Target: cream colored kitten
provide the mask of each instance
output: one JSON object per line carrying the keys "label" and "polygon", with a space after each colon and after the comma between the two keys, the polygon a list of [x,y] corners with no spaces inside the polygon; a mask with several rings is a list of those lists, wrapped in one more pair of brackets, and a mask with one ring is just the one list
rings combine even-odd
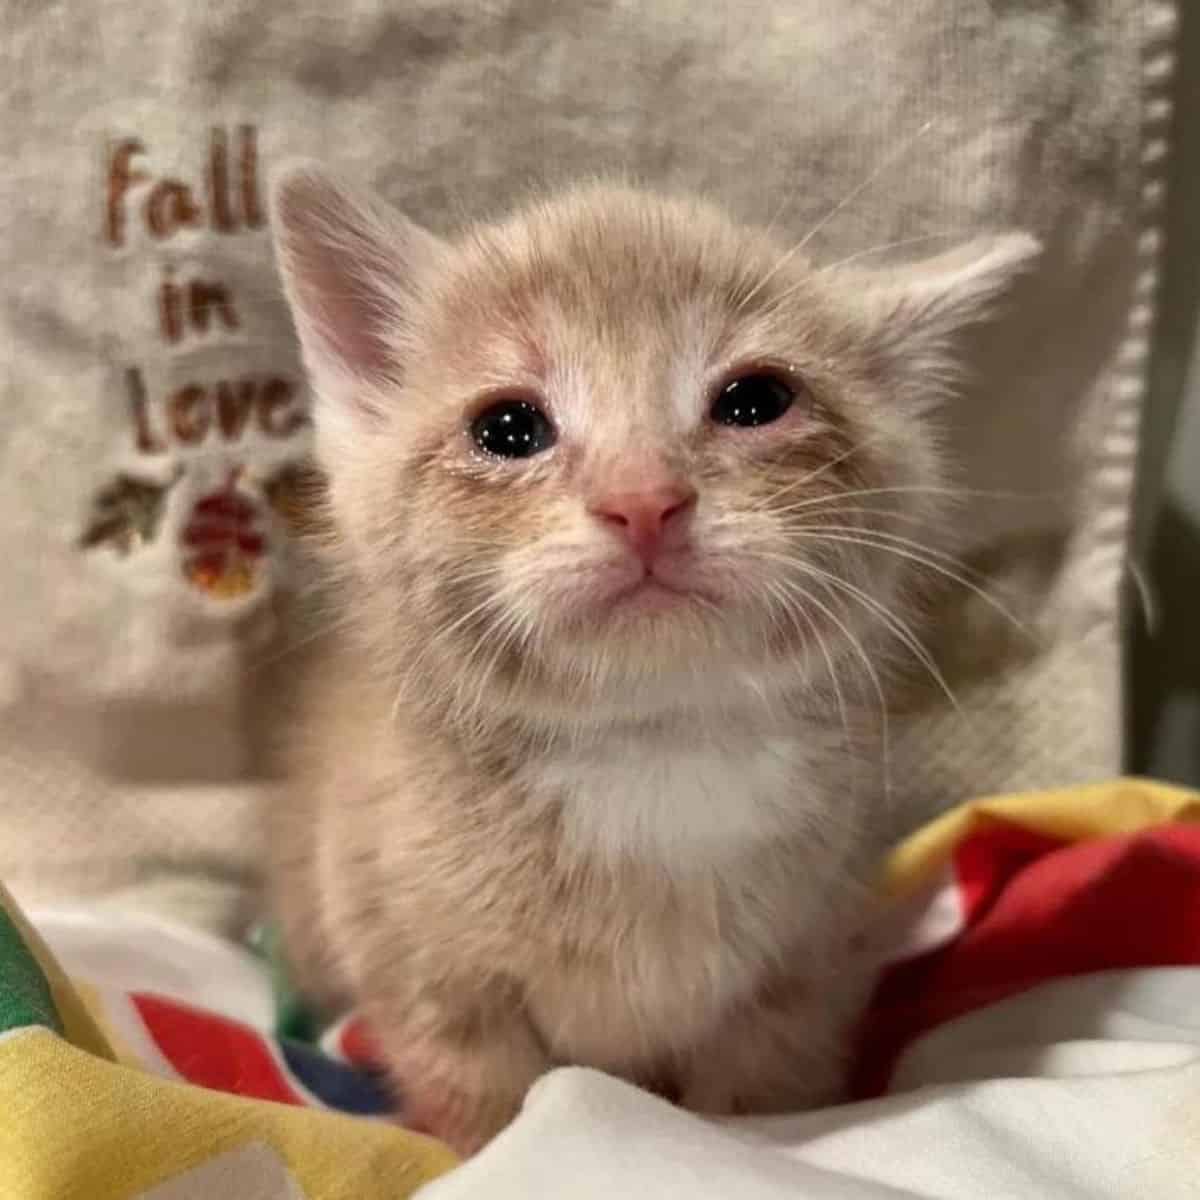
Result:
{"label": "cream colored kitten", "polygon": [[291,740],[288,781],[271,814],[275,898],[291,952],[309,985],[367,1012],[413,1122],[470,1152],[511,1120],[532,1080],[555,1063],[587,1063],[657,1088],[695,1108],[715,1112],[792,1109],[838,1096],[850,1027],[864,999],[871,964],[857,952],[884,798],[880,712],[894,660],[916,618],[914,562],[886,550],[938,524],[944,488],[931,411],[953,377],[954,341],[1037,248],[1025,235],[987,239],[925,266],[873,275],[848,268],[819,271],[760,231],[738,226],[704,203],[603,186],[582,187],[445,242],[309,166],[286,171],[274,192],[274,220],[282,271],[316,396],[317,456],[327,478],[339,631],[312,655]]}

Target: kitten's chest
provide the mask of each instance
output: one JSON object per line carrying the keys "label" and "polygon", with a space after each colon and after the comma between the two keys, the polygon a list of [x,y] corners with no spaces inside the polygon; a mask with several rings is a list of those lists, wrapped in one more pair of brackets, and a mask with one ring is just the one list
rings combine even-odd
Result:
{"label": "kitten's chest", "polygon": [[533,973],[528,998],[533,1016],[549,1043],[570,1059],[612,1069],[627,1069],[643,1044],[670,1045],[710,1026],[729,1005],[754,992],[773,963],[802,938],[822,887],[823,862],[808,862],[801,831],[815,801],[803,792],[803,755],[785,741],[736,747],[618,745],[601,754],[542,766],[538,782],[561,808],[559,862],[566,885],[553,914],[551,939],[558,952]]}
{"label": "kitten's chest", "polygon": [[736,739],[709,741],[641,737],[615,737],[584,752],[563,753],[538,763],[526,776],[529,788],[541,802],[554,805],[561,813],[562,854],[601,864],[631,862],[672,874],[720,868],[748,851],[794,831],[822,801],[814,797],[805,754],[798,742],[783,738]]}

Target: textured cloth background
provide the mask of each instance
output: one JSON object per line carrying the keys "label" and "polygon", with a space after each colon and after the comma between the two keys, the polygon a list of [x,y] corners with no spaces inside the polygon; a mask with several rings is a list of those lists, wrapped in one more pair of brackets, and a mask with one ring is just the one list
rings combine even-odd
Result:
{"label": "textured cloth background", "polygon": [[1045,239],[1045,257],[998,325],[978,337],[975,382],[947,418],[971,487],[1017,494],[973,497],[962,508],[973,563],[1033,628],[1033,640],[1012,635],[983,605],[954,604],[938,615],[939,651],[966,720],[928,693],[894,746],[896,783],[926,811],[971,793],[1060,784],[1113,773],[1119,766],[1118,595],[1155,267],[1173,29],[1172,5],[1134,0],[910,0],[770,0],[705,7],[680,0],[512,1],[315,4],[228,0],[170,8],[144,0],[97,0],[85,6],[9,0],[0,48],[0,560],[0,874],[27,901],[81,895],[144,903],[219,927],[238,923],[256,859],[257,762],[271,707],[251,665],[276,643],[279,602],[298,579],[287,549],[291,465],[305,450],[304,389],[263,226],[264,179],[284,155],[316,155],[365,176],[435,229],[504,206],[532,182],[621,167],[652,183],[693,187],[797,238],[822,221],[810,247],[825,260],[927,235],[1024,226]]}

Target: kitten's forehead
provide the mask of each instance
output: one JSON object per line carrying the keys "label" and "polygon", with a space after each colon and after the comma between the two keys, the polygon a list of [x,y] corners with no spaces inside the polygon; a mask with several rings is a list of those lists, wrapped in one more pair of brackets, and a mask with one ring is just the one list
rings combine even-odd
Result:
{"label": "kitten's forehead", "polygon": [[[524,383],[547,390],[567,426],[637,421],[669,433],[698,419],[698,388],[706,372],[724,357],[763,352],[771,347],[769,308],[778,291],[771,276],[782,251],[760,233],[734,226],[721,213],[697,201],[674,201],[598,186],[531,208],[500,225],[481,227],[462,241],[441,293],[439,325],[465,375],[480,389]],[[794,283],[794,270],[779,278]]]}
{"label": "kitten's forehead", "polygon": [[548,202],[533,204],[499,225],[481,227],[471,238],[485,269],[499,266],[510,285],[555,296],[563,306],[585,305],[596,316],[618,324],[644,312],[661,313],[671,297],[711,299],[731,305],[738,303],[774,258],[774,247],[756,231],[733,224],[724,214],[696,199],[675,199],[604,186],[576,189]]}

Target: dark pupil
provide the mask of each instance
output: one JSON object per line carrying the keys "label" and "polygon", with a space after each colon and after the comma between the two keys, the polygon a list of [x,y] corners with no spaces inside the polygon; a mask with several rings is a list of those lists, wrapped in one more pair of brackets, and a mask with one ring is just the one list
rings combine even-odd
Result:
{"label": "dark pupil", "polygon": [[781,381],[769,375],[760,374],[745,376],[734,380],[725,386],[714,402],[711,415],[716,422],[730,426],[751,427],[767,424],[778,420],[790,408],[794,398],[792,390]]}
{"label": "dark pupil", "polygon": [[555,440],[553,427],[540,409],[528,401],[511,400],[498,402],[483,412],[472,422],[471,433],[477,445],[487,453],[504,458],[521,458],[530,456],[548,448]]}

